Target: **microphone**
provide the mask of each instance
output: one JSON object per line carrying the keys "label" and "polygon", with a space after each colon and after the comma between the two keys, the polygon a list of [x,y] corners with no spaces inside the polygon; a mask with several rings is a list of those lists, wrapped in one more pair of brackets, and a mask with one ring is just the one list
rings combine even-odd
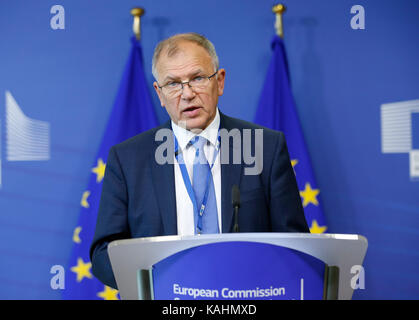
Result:
{"label": "microphone", "polygon": [[234,210],[234,223],[233,232],[239,232],[238,219],[238,211],[240,207],[240,193],[239,188],[237,185],[233,185],[232,190],[232,203]]}

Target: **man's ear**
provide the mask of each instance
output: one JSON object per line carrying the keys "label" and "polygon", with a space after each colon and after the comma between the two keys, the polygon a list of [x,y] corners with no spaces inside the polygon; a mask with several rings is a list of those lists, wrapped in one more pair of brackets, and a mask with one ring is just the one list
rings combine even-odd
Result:
{"label": "man's ear", "polygon": [[225,73],[226,75],[225,69],[219,69],[217,77],[217,82],[218,94],[220,97],[223,93],[224,87]]}
{"label": "man's ear", "polygon": [[153,86],[158,96],[162,107],[164,107],[165,106],[163,100],[163,99],[160,88],[159,88],[157,83],[156,80],[153,84]]}

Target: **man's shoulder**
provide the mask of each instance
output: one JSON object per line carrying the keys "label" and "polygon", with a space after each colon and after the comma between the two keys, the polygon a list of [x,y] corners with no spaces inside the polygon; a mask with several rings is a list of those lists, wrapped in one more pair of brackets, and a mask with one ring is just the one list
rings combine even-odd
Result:
{"label": "man's shoulder", "polygon": [[240,119],[228,116],[224,114],[221,114],[221,128],[224,128],[228,130],[237,129],[241,131],[245,129],[255,130],[258,129],[262,129],[263,131],[263,135],[267,137],[274,137],[283,136],[283,133],[280,131],[274,130],[254,123]]}
{"label": "man's shoulder", "polygon": [[143,152],[147,150],[151,149],[155,142],[157,131],[165,129],[170,131],[167,121],[165,124],[161,125],[140,133],[120,143],[113,146],[112,148],[122,152],[127,151],[132,151],[137,150]]}

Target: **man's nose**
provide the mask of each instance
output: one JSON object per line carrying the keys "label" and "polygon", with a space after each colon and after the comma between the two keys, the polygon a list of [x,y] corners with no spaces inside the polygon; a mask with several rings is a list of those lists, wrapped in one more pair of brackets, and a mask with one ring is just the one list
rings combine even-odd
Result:
{"label": "man's nose", "polygon": [[184,83],[183,85],[182,94],[182,98],[190,100],[190,99],[194,98],[196,94],[195,93],[191,86],[190,87],[189,83]]}

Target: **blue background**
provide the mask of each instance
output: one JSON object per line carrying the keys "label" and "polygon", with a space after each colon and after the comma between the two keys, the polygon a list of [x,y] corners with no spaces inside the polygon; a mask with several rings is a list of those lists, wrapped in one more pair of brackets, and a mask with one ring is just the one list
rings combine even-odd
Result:
{"label": "blue background", "polygon": [[[273,1],[216,1],[161,0],[123,1],[112,0],[10,1],[0,0],[0,129],[2,184],[0,191],[0,299],[60,299],[61,293],[50,288],[50,267],[57,264],[66,266],[72,246],[72,233],[78,219],[81,196],[87,185],[90,173],[129,53],[132,19],[128,11],[138,4],[147,10],[142,20],[143,49],[146,73],[158,117],[161,122],[169,119],[152,89],[151,60],[154,47],[159,40],[174,33],[192,31],[203,33],[214,43],[222,66],[227,71],[225,92],[218,105],[224,113],[247,120],[253,120],[271,54],[270,43],[274,30]],[[381,149],[380,104],[419,98],[419,2],[415,0],[350,1],[346,0],[294,0],[285,2],[289,9],[284,17],[285,38],[294,95],[329,227],[328,232],[362,234],[369,239],[369,247],[365,261],[365,289],[355,291],[354,299],[419,299],[419,182],[409,178],[409,154],[382,154]],[[51,160],[36,162],[12,162],[5,160],[5,90],[10,91],[26,116],[51,123]],[[365,7],[366,30],[352,30],[350,8],[357,3]],[[59,4],[65,7],[65,30],[51,30],[51,6]]]}

